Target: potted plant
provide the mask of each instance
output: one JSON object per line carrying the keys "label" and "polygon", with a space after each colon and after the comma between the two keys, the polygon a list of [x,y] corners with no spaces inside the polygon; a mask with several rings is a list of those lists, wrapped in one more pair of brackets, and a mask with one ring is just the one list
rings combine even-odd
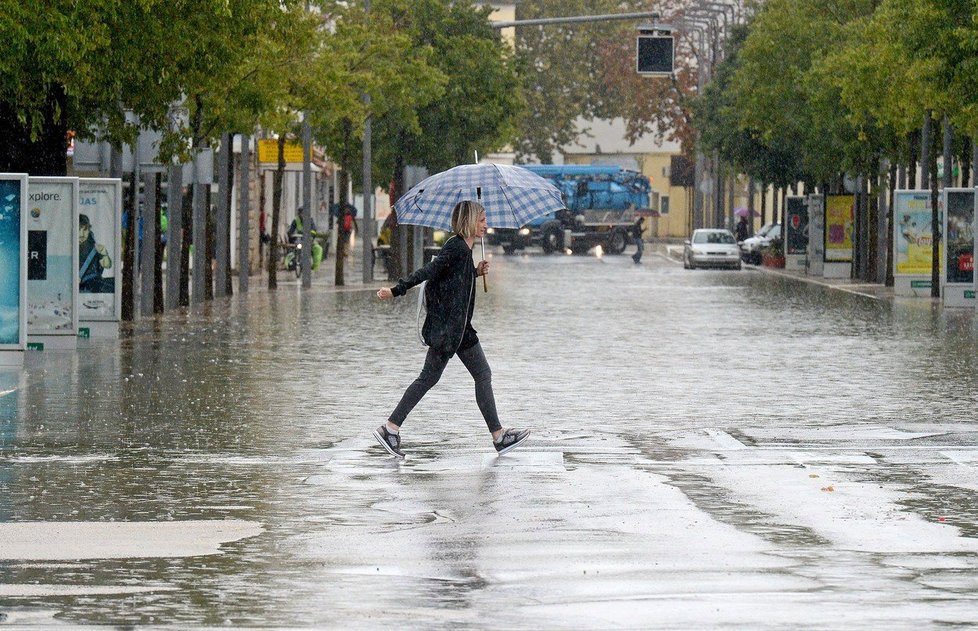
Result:
{"label": "potted plant", "polygon": [[785,259],[783,241],[780,237],[775,237],[770,242],[762,251],[762,257],[763,265],[768,267],[781,268],[785,268]]}

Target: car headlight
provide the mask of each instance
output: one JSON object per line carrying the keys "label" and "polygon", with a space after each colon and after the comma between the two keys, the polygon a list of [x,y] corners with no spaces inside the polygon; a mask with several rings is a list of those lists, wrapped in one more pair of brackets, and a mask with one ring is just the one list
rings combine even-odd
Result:
{"label": "car headlight", "polygon": [[519,234],[522,236],[526,236],[530,235],[530,231],[531,232],[529,228],[523,228],[519,230]]}
{"label": "car headlight", "polygon": [[495,234],[495,229],[493,228],[488,228],[486,232],[486,234]]}

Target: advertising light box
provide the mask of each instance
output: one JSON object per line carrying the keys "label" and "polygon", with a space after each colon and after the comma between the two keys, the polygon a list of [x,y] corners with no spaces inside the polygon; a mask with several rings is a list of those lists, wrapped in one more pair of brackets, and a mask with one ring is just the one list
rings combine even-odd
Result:
{"label": "advertising light box", "polygon": [[119,273],[121,262],[121,180],[82,178],[79,183],[78,246],[79,321],[119,321],[121,308],[121,277]]}
{"label": "advertising light box", "polygon": [[851,195],[826,195],[825,200],[825,262],[851,262],[853,254],[852,232],[854,221],[854,211],[855,197]]}
{"label": "advertising light box", "polygon": [[27,176],[19,174],[0,174],[0,351],[22,351],[26,346],[26,267],[24,263],[26,256],[26,225],[23,218],[26,213],[27,199]]}
{"label": "advertising light box", "polygon": [[932,268],[932,249],[933,237],[931,200],[929,191],[896,191],[894,195],[894,272],[898,275],[916,275],[930,277]]}
{"label": "advertising light box", "polygon": [[[78,295],[77,271],[78,267],[78,178],[30,177],[28,184],[27,250],[27,326],[29,338],[40,336],[37,340],[28,339],[29,345],[42,351],[45,345],[54,348],[75,348],[78,323],[77,299]],[[71,339],[63,344],[54,338]]]}
{"label": "advertising light box", "polygon": [[942,191],[941,204],[943,213],[943,229],[945,237],[943,267],[943,296],[945,305],[951,307],[975,307],[974,267],[975,237],[974,227],[975,209],[975,190],[971,188],[965,189],[950,189],[946,188]]}

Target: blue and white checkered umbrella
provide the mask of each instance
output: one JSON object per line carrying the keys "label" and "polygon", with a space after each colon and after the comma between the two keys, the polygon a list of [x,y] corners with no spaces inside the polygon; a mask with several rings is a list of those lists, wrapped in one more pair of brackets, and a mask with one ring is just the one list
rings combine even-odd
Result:
{"label": "blue and white checkered umbrella", "polygon": [[395,203],[399,223],[450,230],[452,211],[457,203],[463,201],[477,201],[485,208],[488,226],[496,228],[519,228],[534,218],[565,207],[560,190],[547,180],[521,167],[488,163],[460,165],[429,177],[412,188]]}

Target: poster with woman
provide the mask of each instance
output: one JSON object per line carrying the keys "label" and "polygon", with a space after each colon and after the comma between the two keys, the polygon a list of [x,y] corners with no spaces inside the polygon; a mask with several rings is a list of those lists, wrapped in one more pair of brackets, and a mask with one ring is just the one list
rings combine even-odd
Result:
{"label": "poster with woman", "polygon": [[3,174],[0,178],[0,351],[22,351],[26,344],[25,310],[26,300],[26,269],[24,262],[26,255],[26,237],[23,216],[26,210],[27,186],[27,175]]}
{"label": "poster with woman", "polygon": [[78,247],[79,316],[80,321],[118,321],[121,304],[121,284],[118,272],[121,259],[121,180],[113,179],[82,178],[79,183]]}
{"label": "poster with woman", "polygon": [[46,339],[28,340],[54,348],[75,348],[78,327],[77,295],[78,216],[77,212],[78,178],[58,177],[30,177],[28,182],[27,253],[27,326],[29,338],[40,336]]}

